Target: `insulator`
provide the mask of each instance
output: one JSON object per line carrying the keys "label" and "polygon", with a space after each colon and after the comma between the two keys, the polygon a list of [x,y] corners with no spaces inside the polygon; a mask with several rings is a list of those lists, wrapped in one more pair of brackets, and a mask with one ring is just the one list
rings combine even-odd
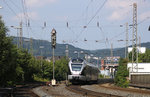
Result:
{"label": "insulator", "polygon": [[87,41],[85,38],[84,41]]}
{"label": "insulator", "polygon": [[97,22],[97,27],[99,27],[99,22]]}
{"label": "insulator", "polygon": [[44,22],[44,27],[46,27],[46,22]]}
{"label": "insulator", "polygon": [[68,22],[67,23],[67,27],[69,27]]}
{"label": "insulator", "polygon": [[30,21],[28,19],[28,27],[30,27]]}
{"label": "insulator", "polygon": [[120,27],[123,27],[123,25],[120,25]]}
{"label": "insulator", "polygon": [[87,28],[87,26],[83,26],[83,28]]}

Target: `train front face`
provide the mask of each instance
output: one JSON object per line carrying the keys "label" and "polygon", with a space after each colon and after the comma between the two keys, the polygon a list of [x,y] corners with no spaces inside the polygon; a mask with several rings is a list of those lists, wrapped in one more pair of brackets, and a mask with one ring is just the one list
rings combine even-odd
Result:
{"label": "train front face", "polygon": [[85,76],[81,75],[82,71],[84,67],[84,60],[80,59],[74,59],[70,61],[69,64],[70,74],[68,76],[68,80],[72,81],[70,82],[81,81],[85,81]]}

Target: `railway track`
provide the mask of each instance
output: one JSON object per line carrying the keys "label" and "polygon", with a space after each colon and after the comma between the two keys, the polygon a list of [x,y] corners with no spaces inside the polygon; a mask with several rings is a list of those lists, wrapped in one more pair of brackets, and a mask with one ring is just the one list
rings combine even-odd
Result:
{"label": "railway track", "polygon": [[[143,88],[145,90],[140,89],[129,88],[125,88],[115,87],[108,87],[99,85],[101,86],[99,87],[102,87],[113,90],[117,90],[129,92],[138,93],[142,94],[146,94],[150,95],[150,90],[148,90],[150,89],[146,90],[148,88]],[[142,87],[135,86],[137,87],[135,88],[142,88]]]}
{"label": "railway track", "polygon": [[81,86],[77,85],[72,85],[65,88],[67,88],[67,89],[73,92],[81,94],[84,96],[93,97],[122,97],[120,96],[114,95],[102,93],[92,91],[81,88]]}
{"label": "railway track", "polygon": [[32,92],[31,89],[37,86],[33,85],[24,85],[22,86],[21,86],[13,88],[1,88],[0,91],[0,97],[39,97],[39,96]]}
{"label": "railway track", "polygon": [[150,91],[150,84],[130,84],[128,85],[136,88],[138,88],[149,89]]}
{"label": "railway track", "polygon": [[15,97],[40,97],[38,96],[32,92],[30,87],[23,87],[19,88],[13,89],[12,96]]}

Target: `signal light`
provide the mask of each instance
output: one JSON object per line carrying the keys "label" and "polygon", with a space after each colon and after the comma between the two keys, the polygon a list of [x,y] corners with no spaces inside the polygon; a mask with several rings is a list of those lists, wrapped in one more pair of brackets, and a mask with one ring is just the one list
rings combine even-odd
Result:
{"label": "signal light", "polygon": [[51,44],[52,48],[55,48],[56,46],[56,30],[54,29],[52,29],[51,36]]}
{"label": "signal light", "polygon": [[150,30],[150,25],[148,30],[149,32]]}

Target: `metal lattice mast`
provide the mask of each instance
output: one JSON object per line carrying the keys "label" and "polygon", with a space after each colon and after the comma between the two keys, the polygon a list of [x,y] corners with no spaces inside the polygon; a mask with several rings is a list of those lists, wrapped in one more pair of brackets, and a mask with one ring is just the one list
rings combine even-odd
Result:
{"label": "metal lattice mast", "polygon": [[[137,69],[135,70],[138,71],[138,54],[137,41],[137,5],[135,2],[133,5],[133,28],[132,41],[132,50],[133,48],[132,53],[132,71],[133,73],[133,68]],[[133,63],[136,63],[136,66],[133,66]],[[134,49],[135,49],[135,50],[134,51]]]}

